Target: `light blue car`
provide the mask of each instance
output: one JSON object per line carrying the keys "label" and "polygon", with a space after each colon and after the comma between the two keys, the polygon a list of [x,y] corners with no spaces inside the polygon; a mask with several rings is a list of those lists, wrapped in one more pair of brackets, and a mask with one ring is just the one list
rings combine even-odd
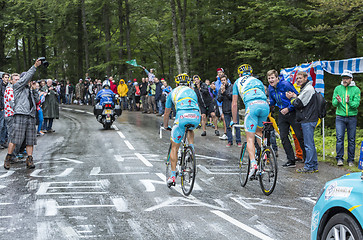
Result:
{"label": "light blue car", "polygon": [[318,239],[327,240],[363,240],[363,180],[361,179],[362,173],[351,173],[331,181],[327,182],[319,195],[316,205],[313,209],[311,225],[311,239],[314,240]]}

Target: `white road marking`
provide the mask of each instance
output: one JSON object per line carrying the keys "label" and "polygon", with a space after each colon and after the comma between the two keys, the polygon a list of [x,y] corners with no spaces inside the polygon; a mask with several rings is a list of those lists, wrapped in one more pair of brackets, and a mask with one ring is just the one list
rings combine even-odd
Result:
{"label": "white road marking", "polygon": [[4,174],[0,176],[0,178],[4,178],[12,175],[15,171],[12,171],[10,170],[8,171]]}
{"label": "white road marking", "polygon": [[207,174],[214,174],[204,166],[202,165],[197,165],[198,168],[202,171]]}
{"label": "white road marking", "polygon": [[140,160],[147,166],[150,167],[154,166],[148,161],[148,160],[139,153],[135,153],[135,154],[139,159]]}
{"label": "white road marking", "polygon": [[85,111],[76,109],[74,109],[74,111],[82,113],[85,113]]}
{"label": "white road marking", "polygon": [[[176,207],[174,206],[183,207],[206,207],[218,210],[226,210],[226,209],[203,202],[197,199],[196,198],[192,199],[185,197],[172,197],[174,198],[169,198],[169,199],[161,203],[149,208],[148,208],[143,211],[152,211],[165,207]],[[177,201],[184,202],[179,205],[173,203],[179,202]]]}
{"label": "white road marking", "polygon": [[197,154],[194,156],[206,159],[211,159],[221,161],[229,161],[227,159],[217,158],[218,157],[213,157],[202,155]]}
{"label": "white road marking", "polygon": [[[100,191],[100,185],[102,190],[104,188],[102,187],[107,187],[109,183],[108,180],[102,180],[100,181],[81,181],[59,182],[44,182],[40,183],[40,185],[36,195],[65,195],[72,194],[70,195],[97,194],[105,194],[109,192],[104,191]],[[74,190],[73,189],[78,186],[75,184],[81,184],[80,189],[84,189],[86,186],[90,188],[90,190],[94,189],[95,191],[82,192],[73,191]],[[62,191],[57,192],[53,190],[58,188],[54,188],[60,186],[57,184],[67,184],[67,186],[62,186]],[[66,190],[71,186],[70,190],[72,190],[72,191],[68,191]],[[51,192],[48,192],[48,190],[52,190]]]}
{"label": "white road marking", "polygon": [[94,114],[90,112],[85,112],[88,114],[93,116]]}
{"label": "white road marking", "polygon": [[14,216],[0,216],[0,219],[12,218]]}
{"label": "white road marking", "polygon": [[307,202],[315,204],[316,202],[316,200],[315,200],[310,197],[301,197],[299,198]]}
{"label": "white road marking", "polygon": [[119,130],[116,125],[112,125],[113,129],[117,131],[119,131]]}
{"label": "white road marking", "polygon": [[63,107],[62,108],[62,109],[67,110],[72,110],[74,109]]}
{"label": "white road marking", "polygon": [[35,177],[45,177],[49,178],[58,177],[65,177],[69,175],[74,169],[75,168],[68,168],[66,169],[61,173],[57,175],[49,176],[42,176],[38,175],[40,172],[44,170],[45,169],[38,169],[34,171],[30,174],[30,176]]}
{"label": "white road marking", "polygon": [[14,203],[0,203],[0,206],[5,205],[12,205]]}
{"label": "white road marking", "polygon": [[125,161],[124,160],[124,158],[120,155],[114,155],[116,161],[121,162]]}
{"label": "white road marking", "polygon": [[260,239],[265,240],[273,240],[273,239],[262,233],[257,231],[254,229],[242,223],[235,219],[220,211],[216,210],[212,210],[211,212],[222,218],[240,228],[257,237]]}
{"label": "white road marking", "polygon": [[65,157],[59,159],[61,160],[65,160],[71,162],[78,163],[79,164],[84,162],[81,161],[68,158],[63,158]]}
{"label": "white road marking", "polygon": [[93,176],[101,176],[118,175],[133,175],[142,174],[140,175],[145,174],[149,174],[149,172],[127,172],[111,173],[99,173],[101,172],[101,168],[99,167],[93,167],[93,169],[91,171],[90,175]]}
{"label": "white road marking", "polygon": [[125,139],[125,137],[121,131],[117,131],[117,132],[122,139]]}
{"label": "white road marking", "polygon": [[236,199],[238,198],[231,197],[232,201],[233,200],[245,208],[250,210],[255,209],[257,208],[254,207],[250,204],[241,199]]}
{"label": "white road marking", "polygon": [[6,188],[6,186],[0,185],[0,189]]}
{"label": "white road marking", "polygon": [[135,150],[135,149],[131,144],[129,141],[125,140],[124,141],[126,145],[127,145],[130,150]]}
{"label": "white road marking", "polygon": [[[266,199],[256,198],[247,198],[239,196],[240,197],[229,197],[233,200],[239,204],[247,209],[255,209],[254,205],[255,206],[261,206],[269,208],[277,208],[291,210],[295,210],[298,208],[289,207],[278,205],[271,204],[271,201]],[[250,202],[247,202],[248,201]]]}
{"label": "white road marking", "polygon": [[155,187],[154,184],[159,184],[164,185],[165,183],[164,181],[160,181],[148,179],[143,179],[139,181],[145,186],[146,190],[146,192],[153,192],[155,191]]}

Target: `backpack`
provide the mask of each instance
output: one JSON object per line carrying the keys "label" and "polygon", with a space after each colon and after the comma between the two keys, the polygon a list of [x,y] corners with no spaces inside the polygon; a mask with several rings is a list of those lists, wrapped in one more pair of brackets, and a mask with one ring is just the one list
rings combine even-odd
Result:
{"label": "backpack", "polygon": [[327,103],[324,97],[321,93],[315,91],[317,98],[317,103],[318,117],[320,118],[324,118],[326,115],[326,103]]}

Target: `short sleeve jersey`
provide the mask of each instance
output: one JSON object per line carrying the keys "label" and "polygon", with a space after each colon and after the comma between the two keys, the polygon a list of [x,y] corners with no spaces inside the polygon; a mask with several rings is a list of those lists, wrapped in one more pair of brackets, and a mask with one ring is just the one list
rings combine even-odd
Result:
{"label": "short sleeve jersey", "polygon": [[237,79],[233,87],[233,95],[240,95],[245,105],[249,102],[251,101],[258,100],[267,100],[263,83],[259,80],[258,79],[248,75],[247,76],[243,76]]}
{"label": "short sleeve jersey", "polygon": [[176,88],[168,95],[165,107],[167,108],[171,108],[174,103],[176,110],[176,111],[181,110],[198,110],[199,112],[199,108],[197,96],[195,92],[190,88],[186,86],[180,86]]}

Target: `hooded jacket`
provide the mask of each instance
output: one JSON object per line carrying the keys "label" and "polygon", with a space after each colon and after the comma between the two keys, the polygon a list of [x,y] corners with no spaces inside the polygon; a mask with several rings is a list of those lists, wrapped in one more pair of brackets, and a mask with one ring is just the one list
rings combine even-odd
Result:
{"label": "hooded jacket", "polygon": [[232,114],[231,105],[232,107],[233,85],[229,83],[228,82],[226,88],[225,86],[225,90],[223,93],[220,91],[219,90],[217,100],[220,102],[222,102],[222,108],[223,114]]}
{"label": "hooded jacket", "polygon": [[[13,86],[15,104],[14,105],[14,114],[26,115],[30,115],[30,116],[35,118],[36,114],[36,104],[39,100],[38,101],[39,96],[37,90],[31,90],[29,87],[29,83],[31,80],[36,70],[36,66],[32,66]],[[28,100],[31,99],[32,103]],[[30,93],[30,97],[29,96]]]}
{"label": "hooded jacket", "polygon": [[[352,116],[356,116],[358,112],[358,108],[360,104],[361,93],[360,89],[356,86],[354,81],[352,81],[350,85],[346,87],[342,84],[336,87],[334,90],[332,101],[332,105],[337,108],[336,111],[336,115],[345,117]],[[342,102],[338,102],[337,98],[336,100],[337,95],[341,96]],[[346,100],[346,96],[349,95],[349,100],[347,104]]]}
{"label": "hooded jacket", "polygon": [[119,84],[117,88],[117,91],[120,97],[126,97],[128,92],[128,88],[123,79],[122,78],[119,82]]}
{"label": "hooded jacket", "polygon": [[318,120],[318,105],[317,98],[316,94],[321,94],[316,92],[310,81],[308,81],[302,85],[301,88],[300,92],[297,98],[292,98],[291,101],[292,105],[295,107],[296,111],[296,120],[300,123],[317,122]]}

